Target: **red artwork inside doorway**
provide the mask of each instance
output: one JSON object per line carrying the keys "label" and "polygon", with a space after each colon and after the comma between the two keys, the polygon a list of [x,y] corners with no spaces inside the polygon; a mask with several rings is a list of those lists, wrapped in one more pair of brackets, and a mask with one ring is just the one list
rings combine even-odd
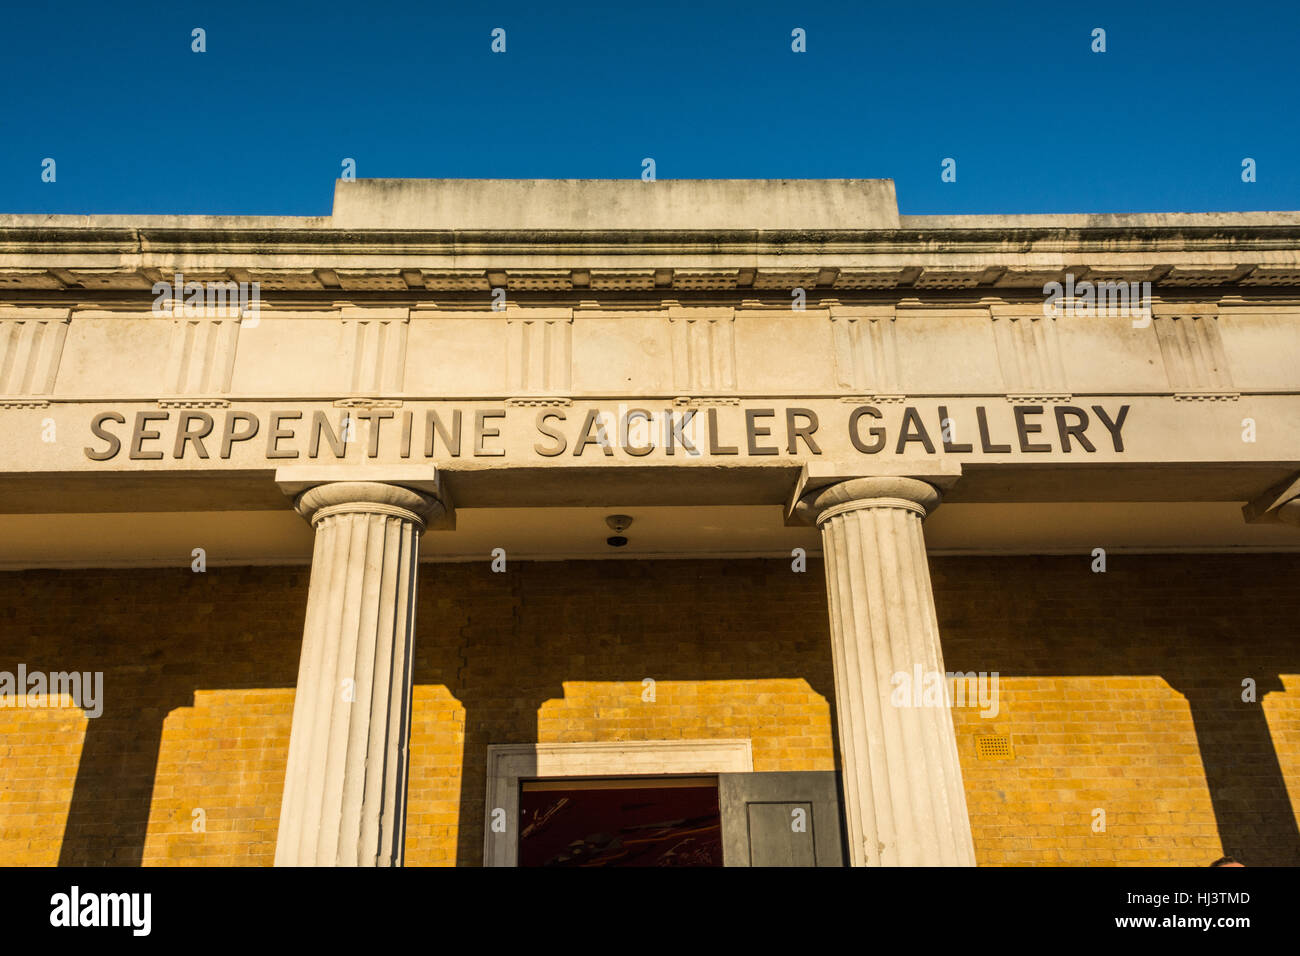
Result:
{"label": "red artwork inside doorway", "polygon": [[564,780],[525,782],[520,790],[520,867],[560,866],[587,867],[722,866],[722,853],[718,794],[716,780],[647,781],[643,780]]}

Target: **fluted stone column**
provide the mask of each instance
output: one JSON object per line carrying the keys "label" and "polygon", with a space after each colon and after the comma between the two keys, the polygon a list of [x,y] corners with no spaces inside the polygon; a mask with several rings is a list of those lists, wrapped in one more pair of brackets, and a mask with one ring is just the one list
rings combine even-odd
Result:
{"label": "fluted stone column", "polygon": [[823,536],[850,861],[852,865],[974,865],[974,852],[950,708],[892,702],[895,675],[904,674],[912,682],[918,663],[923,674],[945,674],[921,521],[939,502],[939,491],[923,481],[909,478],[857,478],[826,487],[803,498],[798,510],[820,527]]}
{"label": "fluted stone column", "polygon": [[434,495],[391,484],[365,481],[336,481],[312,487],[298,495],[294,506],[315,528],[315,543],[276,854],[276,865],[400,866],[403,859],[418,540],[426,519],[442,507]]}

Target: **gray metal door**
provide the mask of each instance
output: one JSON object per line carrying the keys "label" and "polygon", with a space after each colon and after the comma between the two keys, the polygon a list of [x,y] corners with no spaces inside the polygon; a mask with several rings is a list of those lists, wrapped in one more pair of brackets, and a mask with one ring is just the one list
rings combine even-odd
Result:
{"label": "gray metal door", "polygon": [[804,772],[723,773],[719,775],[719,798],[724,866],[843,866],[842,827],[839,801],[840,785],[835,771]]}

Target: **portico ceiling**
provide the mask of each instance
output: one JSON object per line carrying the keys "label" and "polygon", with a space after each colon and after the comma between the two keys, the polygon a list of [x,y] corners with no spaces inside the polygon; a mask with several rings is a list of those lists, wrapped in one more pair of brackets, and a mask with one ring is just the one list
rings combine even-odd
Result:
{"label": "portico ceiling", "polygon": [[[822,540],[814,528],[783,525],[780,506],[649,507],[613,504],[597,508],[532,508],[460,509],[455,530],[430,530],[421,539],[423,561],[482,561],[486,569],[494,549],[503,548],[509,560],[790,557],[794,547],[818,556]],[[1108,553],[1300,551],[1298,529],[1281,524],[1245,524],[1238,504],[1223,502],[1047,502],[1028,504],[944,504],[926,522],[927,547],[932,555],[1076,554],[1088,562],[1095,547]],[[215,567],[246,564],[309,564],[311,557],[312,529],[287,506],[279,511],[138,512],[0,515],[0,569],[95,567],[191,567],[194,548],[203,548],[206,564]],[[610,548],[605,517],[624,513],[634,518],[625,548]]]}

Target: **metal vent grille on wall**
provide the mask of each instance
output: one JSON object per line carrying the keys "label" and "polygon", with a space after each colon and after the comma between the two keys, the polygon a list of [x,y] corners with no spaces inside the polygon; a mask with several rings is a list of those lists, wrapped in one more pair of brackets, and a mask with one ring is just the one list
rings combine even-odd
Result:
{"label": "metal vent grille on wall", "polygon": [[994,760],[1001,759],[1013,759],[1014,755],[1011,745],[1010,737],[1006,735],[978,735],[976,739],[976,746],[978,759]]}

